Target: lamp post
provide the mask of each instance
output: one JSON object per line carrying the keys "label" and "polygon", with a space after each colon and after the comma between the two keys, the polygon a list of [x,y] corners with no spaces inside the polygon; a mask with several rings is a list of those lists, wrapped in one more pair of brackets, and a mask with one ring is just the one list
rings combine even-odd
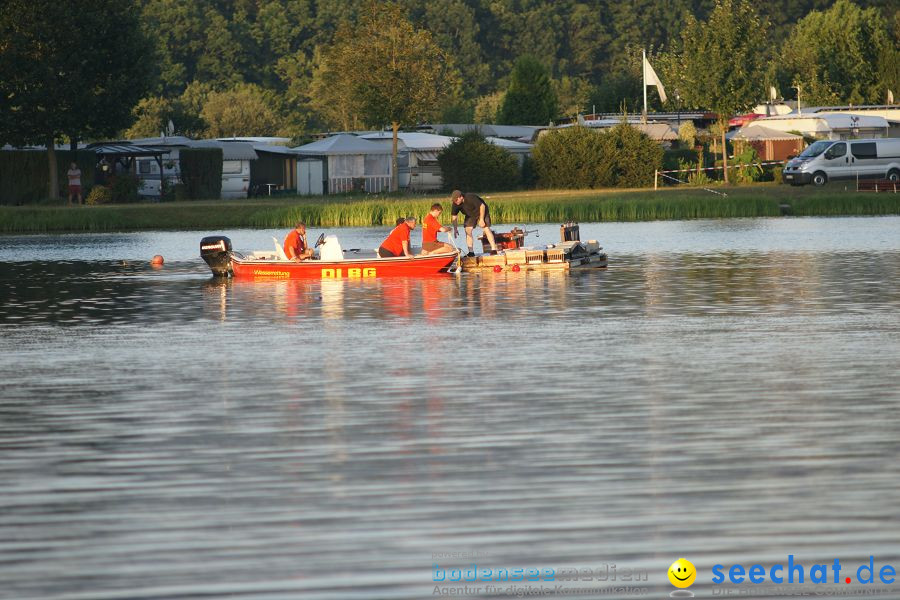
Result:
{"label": "lamp post", "polygon": [[800,102],[800,98],[801,88],[799,83],[795,86],[791,86],[792,88],[797,90],[797,106],[798,116],[802,116],[802,111]]}
{"label": "lamp post", "polygon": [[680,95],[678,90],[676,88],[675,93],[676,105],[677,117],[677,121],[678,127],[680,130]]}

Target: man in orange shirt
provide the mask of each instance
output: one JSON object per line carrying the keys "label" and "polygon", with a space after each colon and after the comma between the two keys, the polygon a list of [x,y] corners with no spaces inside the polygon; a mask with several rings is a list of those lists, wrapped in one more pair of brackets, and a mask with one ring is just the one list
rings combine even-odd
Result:
{"label": "man in orange shirt", "polygon": [[446,232],[450,231],[449,227],[442,226],[438,220],[443,210],[441,204],[436,203],[432,205],[430,212],[425,217],[423,221],[422,236],[422,255],[453,252],[454,248],[449,244],[436,241],[438,232]]}
{"label": "man in orange shirt", "polygon": [[410,233],[415,227],[417,221],[415,217],[409,216],[401,223],[396,226],[378,249],[378,253],[381,258],[404,256],[411,257],[413,256],[410,250]]}
{"label": "man in orange shirt", "polygon": [[284,251],[289,260],[297,261],[301,261],[313,256],[313,251],[309,249],[306,239],[306,227],[304,222],[298,222],[295,228],[286,237],[284,244]]}

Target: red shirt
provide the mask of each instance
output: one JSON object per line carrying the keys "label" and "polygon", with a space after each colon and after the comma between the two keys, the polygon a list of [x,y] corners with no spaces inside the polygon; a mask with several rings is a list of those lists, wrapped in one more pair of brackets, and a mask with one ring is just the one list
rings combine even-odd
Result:
{"label": "red shirt", "polygon": [[437,242],[437,235],[440,231],[442,227],[439,221],[429,212],[424,219],[422,227],[422,240],[423,244],[429,242]]}
{"label": "red shirt", "polygon": [[410,227],[404,222],[395,227],[381,246],[398,256],[402,256],[404,255],[402,243],[405,240],[408,244],[410,240]]}
{"label": "red shirt", "polygon": [[[306,242],[296,229],[293,229],[287,236],[284,243],[284,251],[287,257],[290,258],[298,256],[306,249]],[[291,253],[291,249],[293,249],[293,256]]]}

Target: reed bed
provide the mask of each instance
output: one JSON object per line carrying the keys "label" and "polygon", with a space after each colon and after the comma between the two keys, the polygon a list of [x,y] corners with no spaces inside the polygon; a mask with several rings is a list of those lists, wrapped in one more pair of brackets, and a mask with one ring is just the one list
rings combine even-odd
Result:
{"label": "reed bed", "polygon": [[[399,217],[410,215],[423,216],[436,200],[445,207],[443,221],[449,221],[449,201],[445,195],[410,197],[337,197],[315,198],[285,197],[259,199],[100,206],[42,206],[0,207],[0,232],[11,233],[132,231],[139,230],[206,230],[245,228],[282,228],[291,226],[300,220],[317,227],[364,226],[391,226]],[[900,214],[900,194],[868,193],[759,185],[717,189],[728,194],[724,196],[697,189],[664,190],[535,191],[487,195],[492,217],[496,224],[556,222],[636,221],[778,216],[784,207],[795,216],[877,215]]]}

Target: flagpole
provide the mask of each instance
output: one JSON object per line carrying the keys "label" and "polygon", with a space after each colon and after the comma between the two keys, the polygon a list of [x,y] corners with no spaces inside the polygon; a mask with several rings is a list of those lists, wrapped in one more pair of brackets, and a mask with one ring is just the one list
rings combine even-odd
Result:
{"label": "flagpole", "polygon": [[642,49],[642,74],[643,102],[642,123],[645,124],[647,123],[647,95],[646,86],[647,88],[646,79],[646,53],[645,49]]}

